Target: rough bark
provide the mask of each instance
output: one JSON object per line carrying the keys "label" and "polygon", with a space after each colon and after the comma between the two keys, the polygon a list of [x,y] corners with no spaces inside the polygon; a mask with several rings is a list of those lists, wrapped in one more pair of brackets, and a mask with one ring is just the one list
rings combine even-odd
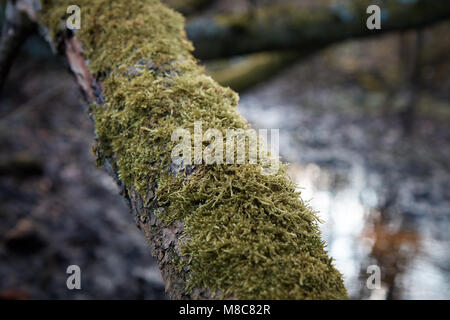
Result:
{"label": "rough bark", "polygon": [[[235,111],[237,99],[234,93],[221,87],[211,79],[203,75],[190,54],[190,44],[186,42],[181,18],[155,0],[132,3],[140,8],[124,17],[124,11],[130,1],[115,1],[113,6],[107,0],[84,1],[85,27],[75,36],[61,24],[68,1],[44,1],[44,19],[39,18],[41,5],[38,0],[16,0],[16,9],[26,13],[35,21],[43,25],[42,31],[54,49],[65,55],[90,108],[96,128],[98,162],[104,166],[120,187],[121,193],[127,200],[136,223],[145,233],[153,256],[157,259],[169,297],[177,299],[248,298],[254,299],[269,298],[346,298],[347,294],[340,274],[334,267],[324,248],[316,222],[315,213],[299,199],[294,186],[282,172],[270,178],[264,176],[251,165],[236,165],[231,167],[198,165],[182,167],[178,164],[162,162],[155,150],[170,152],[165,142],[151,136],[164,128],[165,120],[188,124],[192,117],[228,122],[237,128],[244,128],[248,125]],[[210,223],[194,225],[195,221],[205,219]],[[145,23],[158,23],[162,23],[145,28]],[[142,105],[148,105],[151,111],[142,110]],[[238,207],[241,212],[228,211]],[[140,9],[147,10],[139,17]],[[220,188],[209,188],[214,184]],[[200,190],[189,189],[189,185]],[[148,153],[154,157],[147,159]],[[153,170],[158,165],[161,169]]]}
{"label": "rough bark", "polygon": [[[200,18],[190,21],[186,28],[189,39],[194,42],[195,50],[194,55],[200,59],[213,59],[265,51],[297,50],[304,51],[316,50],[337,42],[352,38],[376,36],[388,32],[422,27],[434,23],[450,18],[450,6],[447,0],[428,0],[406,1],[389,0],[381,2],[362,0],[353,0],[340,5],[322,9],[318,11],[312,11],[290,7],[277,7],[261,8],[248,13],[210,18]],[[366,20],[368,16],[365,9],[371,4],[379,4],[382,12],[381,30],[369,30],[366,26]]]}

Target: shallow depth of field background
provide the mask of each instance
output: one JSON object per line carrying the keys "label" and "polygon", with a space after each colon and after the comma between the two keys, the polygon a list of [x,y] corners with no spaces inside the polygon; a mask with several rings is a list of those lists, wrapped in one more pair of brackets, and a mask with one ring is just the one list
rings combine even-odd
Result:
{"label": "shallow depth of field background", "polygon": [[[450,20],[418,31],[387,34],[381,37],[348,41],[336,44],[305,59],[296,61],[241,91],[239,111],[257,128],[280,128],[280,156],[290,164],[289,174],[322,220],[323,236],[353,299],[450,299],[450,39]],[[27,42],[15,63],[0,101],[0,299],[56,298],[79,299],[107,298],[144,299],[165,299],[164,288],[158,269],[150,255],[144,236],[137,228],[113,181],[103,169],[97,169],[91,149],[94,139],[94,128],[83,108],[77,85],[61,58],[53,56],[46,44],[36,36]],[[249,0],[218,1],[202,14],[247,10]],[[245,56],[222,61],[206,63],[207,70],[213,75],[219,75],[245,63]],[[66,267],[72,264],[80,265],[82,272],[82,291],[66,289]],[[368,265],[378,265],[381,269],[382,289],[369,291],[366,286]],[[305,6],[319,4],[313,1],[305,1]]]}

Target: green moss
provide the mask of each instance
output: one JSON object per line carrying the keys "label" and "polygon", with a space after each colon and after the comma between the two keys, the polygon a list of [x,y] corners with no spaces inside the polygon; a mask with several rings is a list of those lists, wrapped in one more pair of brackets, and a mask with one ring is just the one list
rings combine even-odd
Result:
{"label": "green moss", "polygon": [[[185,38],[183,17],[154,0],[89,0],[77,1],[82,10],[82,28],[76,34],[83,42],[90,71],[102,81],[106,105],[91,105],[98,140],[96,148],[101,163],[106,156],[110,160],[127,188],[135,188],[144,199],[152,184],[157,186],[156,201],[165,209],[158,212],[159,217],[169,223],[179,219],[186,225],[181,260],[173,262],[179,267],[189,264],[191,271],[186,291],[196,287],[209,288],[224,298],[231,297],[254,299],[310,299],[347,298],[340,273],[334,268],[321,240],[315,213],[300,199],[294,185],[287,177],[284,169],[271,176],[262,176],[259,164],[197,166],[193,174],[187,175],[182,171],[175,175],[169,170],[172,149],[176,142],[171,142],[171,134],[177,126],[193,130],[194,121],[203,121],[203,130],[210,128],[227,129],[248,127],[247,123],[236,111],[238,97],[234,92],[221,86],[204,74],[191,54],[192,46]],[[44,1],[43,22],[48,25],[56,38],[69,1]]]}

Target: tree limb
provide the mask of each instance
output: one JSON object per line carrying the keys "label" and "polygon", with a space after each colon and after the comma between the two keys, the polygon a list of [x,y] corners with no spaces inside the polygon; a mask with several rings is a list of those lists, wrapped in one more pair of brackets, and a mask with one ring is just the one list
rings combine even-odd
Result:
{"label": "tree limb", "polygon": [[206,64],[207,69],[207,73],[223,86],[229,87],[238,92],[242,92],[255,85],[266,80],[280,72],[293,63],[308,56],[308,52],[301,53],[297,51],[285,51],[281,52],[266,52],[253,54],[244,57],[240,56],[239,59],[240,61],[236,63],[232,61],[233,59],[212,60]]}
{"label": "tree limb", "polygon": [[190,21],[186,28],[189,39],[194,42],[195,50],[194,55],[200,59],[213,59],[265,51],[298,50],[302,51],[320,49],[328,45],[351,38],[370,37],[393,31],[418,28],[450,18],[450,6],[447,0],[421,0],[402,2],[395,0],[387,0],[380,3],[381,13],[381,30],[369,30],[366,26],[366,20],[368,16],[365,9],[374,1],[362,0],[353,0],[341,5],[325,8],[318,11],[309,11],[288,6],[261,8],[249,13],[226,16],[218,16],[214,18],[200,18]]}
{"label": "tree limb", "polygon": [[163,2],[167,4],[170,7],[186,16],[196,14],[200,11],[210,6],[214,3],[214,0],[164,0]]}
{"label": "tree limb", "polygon": [[295,186],[287,177],[283,169],[272,175],[262,175],[262,164],[219,164],[215,165],[178,163],[171,155],[174,145],[171,135],[177,127],[191,129],[201,120],[205,129],[218,127],[220,131],[249,128],[248,124],[236,111],[238,96],[229,89],[222,88],[202,71],[191,54],[192,48],[186,38],[182,17],[155,0],[79,0],[83,16],[82,28],[74,35],[63,29],[66,9],[71,0],[45,0],[38,20],[54,48],[60,48],[65,55],[89,104],[97,135],[97,144],[94,149],[100,165],[104,166],[120,187],[121,193],[127,200],[137,224],[145,233],[153,255],[157,260],[170,298],[185,299],[236,298],[249,299],[344,299],[348,297],[341,276],[326,253],[320,234],[315,213],[300,199]]}

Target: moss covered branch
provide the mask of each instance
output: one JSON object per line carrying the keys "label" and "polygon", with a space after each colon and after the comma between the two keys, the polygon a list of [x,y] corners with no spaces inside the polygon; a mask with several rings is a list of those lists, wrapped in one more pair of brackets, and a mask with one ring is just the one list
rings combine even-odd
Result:
{"label": "moss covered branch", "polygon": [[[322,48],[333,43],[351,38],[375,36],[387,32],[422,27],[446,19],[450,19],[450,6],[448,0],[420,0],[408,1],[390,0],[382,1],[362,0],[351,0],[338,5],[313,11],[287,6],[260,8],[250,12],[228,16],[219,16],[212,18],[200,18],[190,21],[186,28],[189,39],[194,42],[195,50],[194,55],[200,59],[211,59],[267,51],[297,50],[302,51],[309,51]],[[365,9],[372,4],[379,4],[381,11],[381,30],[369,30],[366,26],[366,20],[368,16]]]}
{"label": "moss covered branch", "polygon": [[121,194],[127,199],[136,222],[146,235],[152,254],[158,261],[168,295],[172,298],[305,299],[342,299],[347,297],[341,274],[336,270],[321,238],[316,215],[301,199],[294,183],[287,178],[284,166],[274,175],[262,175],[260,164],[226,164],[183,166],[172,162],[171,152],[176,142],[171,140],[172,131],[178,127],[192,130],[196,121],[202,121],[204,130],[215,128],[220,130],[249,128],[248,123],[237,113],[238,96],[231,90],[222,87],[204,73],[191,54],[193,47],[186,37],[183,17],[155,0],[78,0],[82,13],[82,27],[74,35],[64,29],[64,21],[70,0],[46,0],[41,3],[39,22],[45,32],[49,34],[53,46],[65,54],[89,104],[97,136],[95,151],[99,165],[106,167],[121,188]]}

